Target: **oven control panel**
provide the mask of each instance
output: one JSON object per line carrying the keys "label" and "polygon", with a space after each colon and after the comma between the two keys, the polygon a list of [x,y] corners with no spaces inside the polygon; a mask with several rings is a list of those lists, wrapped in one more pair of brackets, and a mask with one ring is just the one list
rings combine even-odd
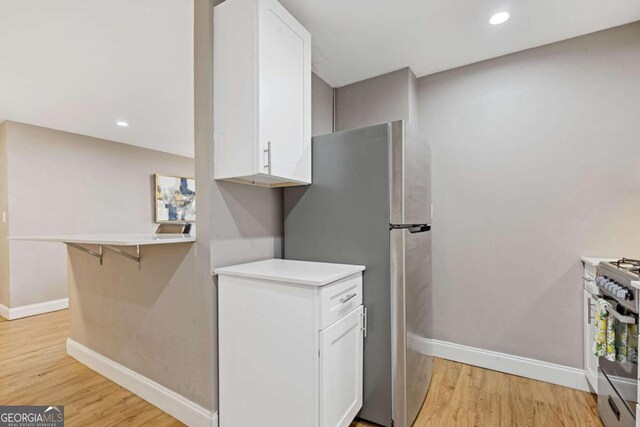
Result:
{"label": "oven control panel", "polygon": [[623,300],[634,301],[634,291],[630,288],[621,284],[610,278],[606,276],[598,276],[596,279],[597,286],[607,291],[612,295],[619,299]]}

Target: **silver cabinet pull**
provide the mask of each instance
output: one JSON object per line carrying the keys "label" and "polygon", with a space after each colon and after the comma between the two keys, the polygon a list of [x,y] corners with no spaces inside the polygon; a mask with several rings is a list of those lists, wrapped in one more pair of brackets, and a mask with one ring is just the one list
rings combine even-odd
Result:
{"label": "silver cabinet pull", "polygon": [[267,141],[267,148],[263,150],[263,151],[267,158],[264,167],[265,171],[267,174],[271,174],[271,141]]}
{"label": "silver cabinet pull", "polygon": [[606,305],[606,310],[609,314],[613,315],[614,318],[622,323],[628,324],[632,324],[633,325],[637,323],[637,319],[635,318],[636,317],[623,315],[617,312],[613,307],[607,306]]}
{"label": "silver cabinet pull", "polygon": [[362,328],[363,334],[363,338],[366,338],[367,336],[367,324],[368,320],[367,315],[367,308],[363,306],[363,313],[361,313],[362,319],[363,324],[361,330]]}
{"label": "silver cabinet pull", "polygon": [[343,298],[340,299],[340,303],[344,304],[345,303],[357,296],[357,293],[352,293],[354,294],[348,294]]}
{"label": "silver cabinet pull", "polygon": [[596,281],[592,278],[590,278],[583,276],[582,275],[583,280],[587,281],[588,282],[593,283]]}

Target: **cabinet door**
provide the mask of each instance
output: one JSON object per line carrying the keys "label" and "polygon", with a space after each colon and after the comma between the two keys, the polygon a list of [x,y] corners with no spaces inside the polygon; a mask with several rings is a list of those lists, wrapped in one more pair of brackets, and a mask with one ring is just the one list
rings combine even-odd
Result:
{"label": "cabinet door", "polygon": [[597,391],[597,381],[598,357],[593,354],[592,346],[595,338],[594,319],[595,301],[593,296],[588,291],[583,291],[583,310],[584,344],[584,359],[585,373],[589,382],[596,393]]}
{"label": "cabinet door", "polygon": [[326,329],[320,332],[320,427],[348,427],[362,406],[363,368],[363,340],[362,321],[363,307],[360,306]]}
{"label": "cabinet door", "polygon": [[261,154],[270,147],[270,153],[262,155],[260,162],[263,166],[262,172],[283,178],[306,182],[310,182],[310,85],[311,81],[310,56],[310,35],[278,2],[271,0],[259,2],[259,119],[259,140],[262,147]]}

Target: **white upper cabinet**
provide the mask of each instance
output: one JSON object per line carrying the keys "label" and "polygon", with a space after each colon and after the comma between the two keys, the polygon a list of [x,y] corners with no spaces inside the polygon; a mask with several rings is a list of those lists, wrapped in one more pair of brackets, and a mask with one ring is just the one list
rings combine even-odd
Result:
{"label": "white upper cabinet", "polygon": [[214,8],[214,178],[268,187],[311,184],[311,36],[276,0],[227,0]]}

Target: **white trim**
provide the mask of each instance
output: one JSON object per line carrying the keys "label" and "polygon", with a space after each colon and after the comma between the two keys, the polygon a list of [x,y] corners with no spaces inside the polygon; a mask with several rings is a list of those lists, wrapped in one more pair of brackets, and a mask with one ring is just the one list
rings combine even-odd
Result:
{"label": "white trim", "polygon": [[10,307],[0,304],[0,315],[8,320],[13,320],[45,313],[66,309],[68,308],[69,302],[68,298],[60,299],[33,304],[15,307]]}
{"label": "white trim", "polygon": [[8,320],[12,320],[10,318],[10,312],[8,307],[2,304],[0,304],[0,316]]}
{"label": "white trim", "polygon": [[534,359],[481,349],[434,339],[429,339],[410,334],[408,338],[410,346],[420,353],[484,368],[533,379],[572,388],[590,392],[588,381],[584,370]]}
{"label": "white trim", "polygon": [[209,410],[189,400],[183,396],[116,362],[68,338],[66,345],[68,355],[102,375],[128,390],[184,423],[191,427],[218,427],[218,412]]}

